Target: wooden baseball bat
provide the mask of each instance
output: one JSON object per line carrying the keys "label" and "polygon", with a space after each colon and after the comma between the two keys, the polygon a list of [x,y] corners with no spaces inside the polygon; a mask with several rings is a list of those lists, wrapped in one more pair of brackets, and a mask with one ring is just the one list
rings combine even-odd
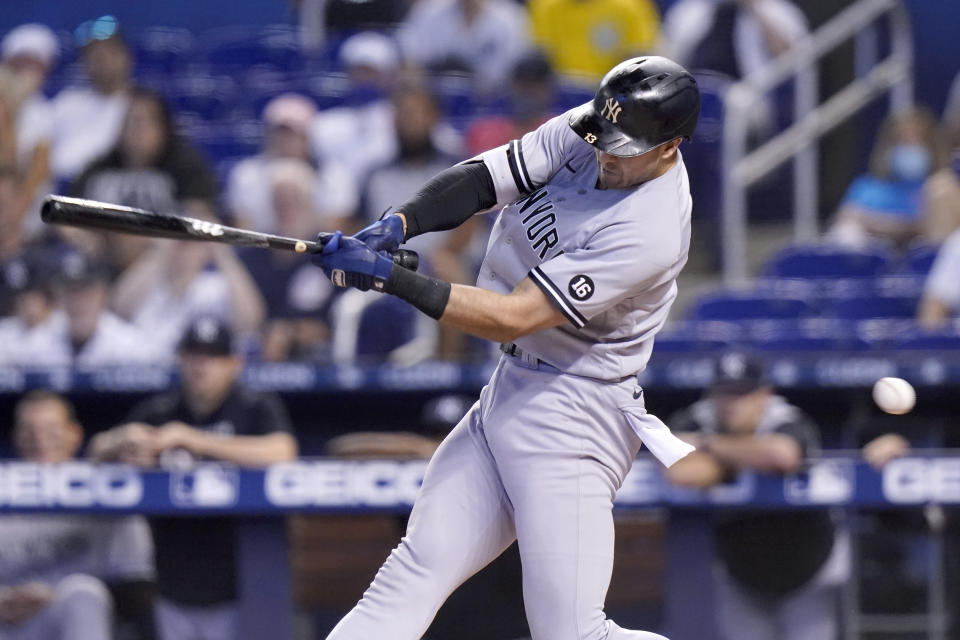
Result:
{"label": "wooden baseball bat", "polygon": [[[59,224],[146,236],[199,241],[211,241],[240,246],[285,250],[300,253],[320,253],[324,247],[321,243],[242,229],[186,216],[159,213],[97,201],[48,194],[41,206],[41,219],[49,224]],[[416,252],[408,250],[398,250],[393,253],[394,262],[408,269],[416,270],[419,264],[419,257]]]}

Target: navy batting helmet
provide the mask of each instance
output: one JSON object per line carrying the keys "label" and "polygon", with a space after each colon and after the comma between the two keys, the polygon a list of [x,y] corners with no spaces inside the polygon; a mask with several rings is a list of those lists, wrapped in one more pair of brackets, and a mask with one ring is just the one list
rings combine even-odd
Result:
{"label": "navy batting helmet", "polygon": [[676,138],[691,139],[696,126],[700,110],[700,95],[696,80],[680,65],[666,58],[657,56],[644,56],[627,60],[614,67],[603,79],[593,100],[573,110],[569,120],[570,127],[587,142],[611,155],[625,157],[639,155]]}

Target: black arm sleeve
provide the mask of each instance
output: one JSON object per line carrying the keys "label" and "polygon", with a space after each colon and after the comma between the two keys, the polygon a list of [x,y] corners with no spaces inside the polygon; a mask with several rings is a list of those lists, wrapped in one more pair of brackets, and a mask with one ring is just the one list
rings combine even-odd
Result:
{"label": "black arm sleeve", "polygon": [[415,196],[396,209],[406,217],[407,225],[406,239],[428,232],[455,228],[475,214],[496,204],[496,195],[492,177],[485,164],[480,161],[457,164],[441,172],[429,180],[418,192]]}

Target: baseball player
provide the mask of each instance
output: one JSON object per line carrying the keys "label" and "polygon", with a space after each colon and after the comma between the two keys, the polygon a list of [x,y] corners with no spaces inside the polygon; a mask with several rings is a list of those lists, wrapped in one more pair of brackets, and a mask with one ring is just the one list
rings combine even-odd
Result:
{"label": "baseball player", "polygon": [[[676,279],[688,255],[691,206],[687,176],[678,146],[694,132],[701,102],[695,79],[678,64],[657,56],[623,61],[606,75],[593,101],[551,120],[520,139],[441,172],[396,211],[350,238],[335,232],[316,259],[336,285],[378,290],[400,297],[442,323],[500,343],[504,353],[478,401],[439,447],[427,470],[405,537],[386,561],[360,602],[333,630],[327,640],[418,640],[450,592],[518,539],[522,560],[524,599],[532,640],[665,640],[660,634],[622,629],[604,615],[603,605],[611,574],[614,548],[613,499],[643,442],[667,467],[692,450],[645,410],[643,394],[634,377],[644,368],[676,294]],[[395,266],[386,253],[414,235],[453,227],[494,205],[501,205],[476,287],[455,285]]]}

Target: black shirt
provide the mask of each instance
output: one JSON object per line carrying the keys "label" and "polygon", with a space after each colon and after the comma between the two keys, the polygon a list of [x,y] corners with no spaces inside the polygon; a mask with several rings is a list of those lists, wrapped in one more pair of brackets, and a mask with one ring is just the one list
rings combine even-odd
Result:
{"label": "black shirt", "polygon": [[[161,596],[176,603],[195,606],[206,606],[234,601],[237,596],[236,571],[236,528],[234,519],[229,517],[158,517],[149,520],[154,540],[158,590]],[[208,416],[202,417],[194,415],[185,402],[182,393],[177,391],[148,399],[133,409],[128,420],[159,426],[171,421],[181,421],[196,428],[225,435],[256,436],[279,432],[292,432],[288,413],[278,396],[250,391],[238,383],[230,391],[221,407]]]}
{"label": "black shirt", "polygon": [[[819,509],[779,509],[770,511],[752,510],[723,510],[714,517],[714,531],[718,555],[733,578],[753,591],[777,596],[787,594],[804,585],[819,571],[831,553],[834,541],[834,526],[828,511]],[[812,421],[799,410],[778,396],[772,396],[756,434],[780,433],[793,438],[801,447],[804,458],[819,451],[819,433]],[[717,422],[714,402],[707,397],[672,418],[670,425],[675,432],[698,431],[705,433],[720,433],[724,431]]]}

